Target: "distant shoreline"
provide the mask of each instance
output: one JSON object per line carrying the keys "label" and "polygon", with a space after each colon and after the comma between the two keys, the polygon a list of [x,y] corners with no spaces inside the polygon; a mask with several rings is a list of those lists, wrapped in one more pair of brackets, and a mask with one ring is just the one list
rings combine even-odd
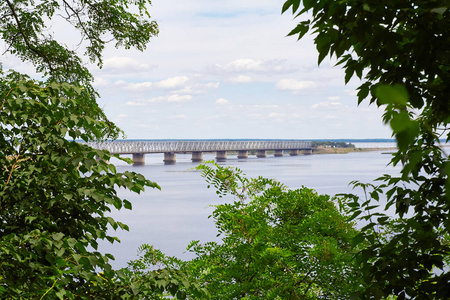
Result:
{"label": "distant shoreline", "polygon": [[345,154],[355,152],[360,152],[381,151],[396,151],[397,149],[396,147],[384,148],[336,148],[329,147],[325,148],[317,148],[313,149],[313,155],[316,154]]}

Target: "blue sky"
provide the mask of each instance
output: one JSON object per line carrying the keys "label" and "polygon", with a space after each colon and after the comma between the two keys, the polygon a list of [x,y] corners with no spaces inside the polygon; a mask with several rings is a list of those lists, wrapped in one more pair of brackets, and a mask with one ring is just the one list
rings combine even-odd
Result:
{"label": "blue sky", "polygon": [[[112,45],[104,51],[104,68],[90,67],[95,77],[95,86],[101,95],[100,104],[111,119],[124,130],[128,138],[141,139],[249,138],[292,139],[353,138],[390,138],[391,132],[381,121],[381,110],[364,103],[358,108],[355,89],[360,84],[356,79],[344,85],[344,71],[338,67],[333,67],[335,60],[326,58],[321,65],[317,66],[317,54],[311,35],[300,41],[286,35],[297,23],[289,12],[281,16],[282,0],[230,0],[226,1],[208,0],[154,0],[150,11],[152,18],[159,23],[160,33],[148,46],[146,51],[115,49]],[[12,59],[5,62],[4,67],[18,67],[18,62]],[[78,43],[78,39],[65,34],[69,45]],[[58,30],[64,27],[52,26]]]}

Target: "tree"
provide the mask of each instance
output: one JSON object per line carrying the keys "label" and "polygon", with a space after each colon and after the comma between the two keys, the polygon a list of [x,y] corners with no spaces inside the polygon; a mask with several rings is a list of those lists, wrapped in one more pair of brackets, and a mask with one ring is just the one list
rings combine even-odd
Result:
{"label": "tree", "polygon": [[[328,55],[337,57],[339,65],[344,66],[346,83],[355,75],[363,81],[358,90],[358,104],[365,100],[384,109],[383,121],[391,126],[399,148],[391,160],[393,165],[402,164],[401,176],[395,177],[386,175],[378,179],[380,185],[355,184],[365,189],[368,198],[363,201],[352,195],[347,196],[350,211],[367,224],[355,241],[370,243],[358,256],[362,273],[368,286],[363,295],[378,298],[396,294],[400,298],[442,299],[450,297],[449,283],[450,277],[448,260],[450,253],[448,234],[450,230],[450,197],[449,164],[448,155],[439,145],[441,136],[450,140],[448,125],[450,114],[448,99],[450,89],[450,13],[448,1],[435,0],[367,1],[362,0],[340,1],[287,0],[284,4],[282,13],[291,8],[296,17],[308,15],[288,34],[301,39],[310,29],[315,35],[314,39],[319,55],[319,64]],[[382,197],[386,197],[387,203],[384,208],[395,207],[396,216],[392,217],[380,212],[374,212],[360,217],[361,213],[373,211]],[[389,235],[383,234],[382,230],[389,230]]]}
{"label": "tree", "polygon": [[4,54],[9,53],[16,56],[25,62],[29,62],[36,67],[36,71],[44,77],[46,83],[56,82],[61,83],[66,82],[82,88],[83,97],[79,97],[78,106],[82,106],[85,114],[90,116],[94,119],[103,120],[107,126],[95,136],[99,139],[105,137],[116,138],[121,131],[111,123],[96,103],[97,93],[92,86],[93,76],[86,67],[82,59],[78,53],[57,41],[52,33],[53,22],[66,22],[74,28],[74,34],[79,33],[80,45],[84,46],[86,56],[92,62],[102,66],[102,51],[107,43],[115,41],[116,47],[135,48],[139,50],[144,50],[152,37],[158,35],[158,27],[155,21],[149,21],[150,16],[147,6],[152,4],[150,0],[114,0],[110,1],[94,0],[83,1],[79,0],[42,0],[37,3],[31,0],[4,0],[0,5],[0,35],[7,48]]}
{"label": "tree", "polygon": [[148,21],[147,0],[87,1],[45,0],[41,1],[5,0],[0,3],[0,33],[9,53],[17,56],[25,62],[31,62],[43,79],[34,81],[29,76],[12,71],[0,72],[0,299],[134,299],[144,297],[156,287],[164,289],[170,279],[170,292],[175,295],[180,284],[178,280],[160,276],[156,273],[148,280],[113,270],[108,262],[113,255],[98,253],[98,240],[119,241],[107,233],[108,228],[128,230],[127,226],[107,216],[111,208],[131,209],[131,202],[117,197],[116,188],[123,187],[138,193],[146,187],[159,188],[157,184],[133,172],[117,173],[115,167],[108,163],[112,155],[106,151],[93,149],[78,140],[86,142],[118,136],[120,130],[108,120],[96,103],[97,93],[91,85],[92,77],[76,52],[68,49],[53,39],[46,24],[59,15],[81,33],[81,38],[86,44],[86,55],[101,66],[101,52],[107,40],[114,39],[117,46],[144,48],[149,39],[158,33],[156,23]]}
{"label": "tree", "polygon": [[[2,149],[0,156],[2,182],[0,188],[0,294],[2,298],[23,299],[41,298],[45,295],[52,298],[82,298],[85,294],[95,298],[112,292],[106,286],[115,275],[107,261],[113,256],[96,252],[99,238],[114,242],[118,239],[106,234],[108,227],[127,229],[126,225],[115,221],[106,215],[110,211],[110,207],[131,209],[131,203],[117,197],[115,187],[124,187],[136,192],[142,191],[144,186],[159,187],[154,183],[133,172],[117,173],[114,166],[106,163],[111,156],[108,152],[92,149],[85,144],[78,143],[74,139],[90,140],[96,138],[94,133],[107,126],[104,122],[85,116],[82,107],[78,106],[81,90],[68,84],[53,83],[48,86],[15,73],[2,77],[0,88],[2,101],[0,111],[1,133],[0,138]],[[73,140],[65,139],[67,133]]]}
{"label": "tree", "polygon": [[350,293],[360,288],[361,283],[358,279],[351,263],[352,252],[350,246],[350,240],[356,233],[351,224],[339,211],[328,195],[319,195],[313,190],[304,188],[293,190],[274,180],[263,178],[246,178],[239,169],[215,165],[211,166],[203,164],[198,167],[208,183],[214,186],[221,197],[227,195],[234,196],[234,202],[216,205],[212,215],[222,239],[220,243],[212,242],[202,244],[198,241],[193,241],[187,249],[196,254],[196,258],[182,265],[181,269],[188,273],[191,279],[204,285],[214,299],[341,299],[349,297]]}

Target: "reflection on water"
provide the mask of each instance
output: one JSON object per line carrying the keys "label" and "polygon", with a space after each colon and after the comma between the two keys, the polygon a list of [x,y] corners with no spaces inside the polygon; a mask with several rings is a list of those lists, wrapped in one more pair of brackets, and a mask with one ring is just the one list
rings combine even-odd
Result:
{"label": "reflection on water", "polygon": [[[192,257],[189,253],[185,253],[185,248],[191,240],[199,240],[205,242],[217,239],[213,220],[208,218],[214,208],[210,206],[228,200],[218,198],[213,189],[207,189],[207,185],[199,172],[191,169],[198,163],[191,163],[191,154],[177,154],[177,165],[163,165],[163,154],[146,154],[146,165],[137,167],[130,166],[120,161],[112,161],[116,164],[118,172],[129,170],[139,172],[147,178],[156,182],[161,186],[162,190],[150,189],[139,195],[123,190],[118,191],[118,195],[133,202],[133,210],[112,211],[112,216],[130,227],[130,232],[119,231],[109,233],[120,237],[121,244],[101,243],[99,251],[113,254],[117,258],[113,265],[116,269],[125,266],[127,261],[136,258],[137,248],[144,243],[151,244],[165,253],[187,259]],[[388,165],[391,156],[381,152],[361,152],[345,154],[308,155],[276,157],[239,159],[230,155],[226,161],[219,164],[238,167],[251,177],[261,176],[275,179],[294,189],[303,186],[316,189],[320,194],[332,194],[353,192],[347,184],[353,180],[369,182],[385,173],[395,173],[394,169]],[[214,160],[214,154],[204,154],[204,160]]]}

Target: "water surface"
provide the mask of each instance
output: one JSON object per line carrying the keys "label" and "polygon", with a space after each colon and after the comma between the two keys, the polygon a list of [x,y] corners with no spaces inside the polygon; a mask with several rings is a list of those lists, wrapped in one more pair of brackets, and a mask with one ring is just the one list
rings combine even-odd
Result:
{"label": "water surface", "polygon": [[[130,166],[120,161],[116,164],[119,173],[127,170],[139,172],[147,178],[156,182],[161,186],[161,190],[149,189],[139,195],[122,190],[118,190],[119,196],[132,202],[133,207],[132,211],[124,210],[111,212],[114,218],[127,224],[130,228],[129,232],[122,231],[110,232],[120,238],[121,244],[100,243],[100,251],[113,254],[117,260],[111,264],[116,268],[125,267],[127,261],[136,258],[137,248],[144,243],[153,245],[167,254],[186,259],[192,258],[191,254],[184,251],[190,241],[195,240],[205,242],[217,239],[215,226],[212,219],[207,219],[213,210],[210,206],[227,200],[219,199],[213,189],[207,189],[207,184],[197,171],[191,170],[198,163],[192,163],[190,154],[177,154],[177,163],[173,165],[163,165],[163,154],[146,154],[146,166]],[[352,191],[348,184],[353,180],[369,182],[383,174],[396,172],[392,166],[388,166],[391,156],[380,151],[373,152],[359,152],[344,154],[307,155],[259,158],[238,159],[234,156],[229,155],[227,160],[219,164],[227,166],[236,166],[252,177],[262,176],[275,179],[294,189],[303,186],[315,189],[320,193],[334,195],[338,193],[347,193]],[[204,154],[204,160],[214,160],[214,154]]]}

